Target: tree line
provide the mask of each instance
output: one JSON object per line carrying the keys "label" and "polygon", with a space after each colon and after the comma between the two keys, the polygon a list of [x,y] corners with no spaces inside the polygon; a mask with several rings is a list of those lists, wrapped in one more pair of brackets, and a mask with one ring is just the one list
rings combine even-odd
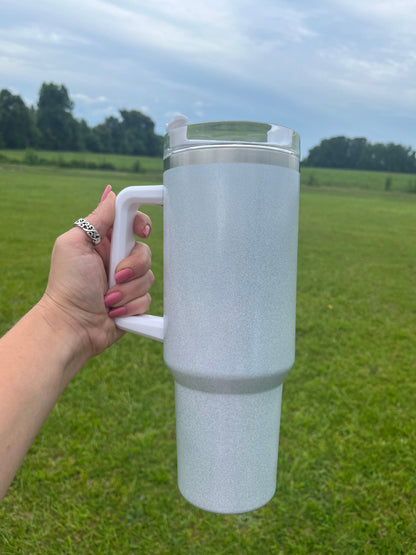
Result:
{"label": "tree line", "polygon": [[400,144],[388,143],[389,144],[377,143],[373,144],[365,138],[348,138],[344,136],[340,136],[322,140],[319,145],[312,148],[309,152],[307,157],[302,161],[302,165],[312,167],[320,167],[365,170],[410,173],[416,173],[416,152],[410,147],[406,147]]}
{"label": "tree line", "polygon": [[[28,107],[19,95],[15,95],[6,89],[0,90],[0,148],[15,149],[33,149],[63,151],[85,151],[136,155],[161,156],[163,149],[163,138],[154,132],[154,122],[147,116],[136,110],[119,110],[120,117],[108,116],[103,123],[90,127],[84,119],[79,120],[74,117],[73,112],[74,105],[65,86],[52,83],[43,83],[40,89],[37,105]],[[323,140],[309,151],[308,155],[301,163],[305,166],[411,173],[416,173],[416,152],[410,147],[392,143],[371,143],[365,138],[348,138],[343,135]]]}
{"label": "tree line", "polygon": [[0,90],[0,148],[15,149],[33,148],[43,150],[66,151],[89,151],[94,152],[152,156],[162,156],[163,138],[154,132],[154,122],[147,116],[136,110],[119,110],[120,118],[112,116],[106,118],[103,123],[90,127],[84,119],[78,120],[73,115],[74,104],[65,86],[52,83],[43,83],[40,89],[37,105],[28,107],[19,95],[15,95],[6,89]]}

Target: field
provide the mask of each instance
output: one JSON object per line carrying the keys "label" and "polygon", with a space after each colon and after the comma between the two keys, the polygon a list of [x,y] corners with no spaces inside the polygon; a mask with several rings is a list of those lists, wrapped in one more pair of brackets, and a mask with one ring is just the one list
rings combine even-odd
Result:
{"label": "field", "polygon": [[328,187],[346,188],[350,191],[356,189],[369,192],[391,191],[395,192],[416,193],[416,175],[351,170],[340,170],[316,168],[304,167],[301,172],[301,180],[304,185],[322,188]]}
{"label": "field", "polygon": [[[416,553],[416,485],[415,462],[416,434],[416,291],[416,195],[406,192],[416,177],[392,175],[391,187],[386,192],[384,183],[390,175],[322,170],[302,169],[299,243],[296,362],[284,385],[277,491],[271,502],[260,510],[239,516],[223,516],[206,513],[189,505],[177,491],[173,382],[163,362],[161,344],[128,334],[110,350],[88,363],[62,396],[28,454],[0,510],[0,554],[204,554],[407,554]],[[116,192],[129,185],[161,182],[160,170],[144,174],[3,165],[0,171],[0,251],[2,278],[0,285],[0,333],[4,332],[41,296],[47,279],[50,253],[55,237],[94,207],[108,182]],[[149,243],[153,251],[153,268],[157,279],[152,291],[153,314],[162,314],[162,208],[148,208],[154,225]]]}
{"label": "field", "polygon": [[106,170],[130,172],[146,174],[147,178],[159,174],[163,168],[163,162],[161,158],[141,157],[97,153],[75,152],[37,151],[28,149],[24,150],[0,150],[0,165],[22,164],[32,166],[43,166],[68,168],[102,169]]}

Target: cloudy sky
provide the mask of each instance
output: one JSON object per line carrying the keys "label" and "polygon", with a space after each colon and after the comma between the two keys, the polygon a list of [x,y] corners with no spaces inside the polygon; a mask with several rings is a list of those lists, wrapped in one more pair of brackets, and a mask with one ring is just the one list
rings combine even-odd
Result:
{"label": "cloudy sky", "polygon": [[186,0],[0,0],[0,86],[22,96],[27,104],[36,103],[42,82],[65,84],[75,104],[74,115],[94,125],[124,108],[141,110],[152,118],[159,133],[163,133],[166,124],[176,112],[187,114],[191,122],[228,119],[239,119],[279,123],[296,129],[301,135],[303,156],[322,139],[342,134],[351,137],[364,136],[373,142],[395,142],[416,148],[416,0],[411,0]]}

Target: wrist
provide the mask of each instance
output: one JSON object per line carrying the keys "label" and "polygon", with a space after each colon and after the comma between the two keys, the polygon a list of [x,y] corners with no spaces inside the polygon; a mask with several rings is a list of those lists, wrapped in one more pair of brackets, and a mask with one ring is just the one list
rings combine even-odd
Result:
{"label": "wrist", "polygon": [[34,316],[38,322],[39,326],[44,328],[45,332],[48,337],[48,348],[56,358],[57,366],[62,371],[62,383],[64,388],[69,383],[82,367],[93,355],[87,338],[83,336],[82,332],[68,313],[46,293],[32,310]]}

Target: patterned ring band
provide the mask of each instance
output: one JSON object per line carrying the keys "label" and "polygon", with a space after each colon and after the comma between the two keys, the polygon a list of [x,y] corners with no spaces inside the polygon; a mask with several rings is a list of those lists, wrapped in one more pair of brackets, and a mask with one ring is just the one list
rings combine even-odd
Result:
{"label": "patterned ring band", "polygon": [[84,230],[88,236],[89,236],[92,241],[94,245],[98,245],[101,241],[101,237],[99,233],[86,219],[81,218],[74,222],[74,226],[77,226]]}

